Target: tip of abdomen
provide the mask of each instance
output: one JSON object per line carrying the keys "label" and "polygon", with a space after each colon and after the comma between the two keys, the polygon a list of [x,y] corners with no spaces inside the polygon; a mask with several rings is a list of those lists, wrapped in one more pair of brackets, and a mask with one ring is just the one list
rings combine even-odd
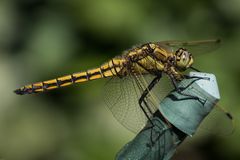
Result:
{"label": "tip of abdomen", "polygon": [[33,93],[33,91],[25,88],[21,88],[14,90],[14,94],[15,93],[18,95],[22,95],[29,94]]}
{"label": "tip of abdomen", "polygon": [[19,95],[24,95],[24,92],[20,89],[16,89],[15,91],[14,89],[14,93],[18,94]]}

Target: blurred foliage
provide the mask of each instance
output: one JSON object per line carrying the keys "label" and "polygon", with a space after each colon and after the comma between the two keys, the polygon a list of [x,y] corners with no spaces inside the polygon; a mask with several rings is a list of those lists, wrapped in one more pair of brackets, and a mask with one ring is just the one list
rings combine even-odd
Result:
{"label": "blurred foliage", "polygon": [[[136,44],[152,41],[171,40],[193,40],[213,38],[222,38],[223,42],[221,48],[212,54],[205,54],[195,61],[197,66],[203,71],[213,73],[217,76],[221,93],[221,100],[220,105],[224,106],[233,113],[237,121],[239,116],[240,70],[239,60],[240,56],[238,47],[240,39],[240,0],[209,0],[195,1],[187,0],[183,1],[175,0],[169,1],[145,0],[123,0],[119,1],[109,0],[94,1],[90,0],[0,0],[0,73],[1,77],[0,90],[1,97],[0,114],[0,158],[8,160],[38,160],[42,159],[95,160],[113,159],[118,150],[134,136],[119,124],[107,110],[103,102],[101,89],[105,81],[101,80],[61,89],[43,94],[20,96],[15,95],[12,91],[23,84],[44,80],[98,66],[105,61]],[[229,137],[203,136],[194,136],[183,143],[174,159],[206,159],[239,159],[239,127],[236,127],[235,133]]]}

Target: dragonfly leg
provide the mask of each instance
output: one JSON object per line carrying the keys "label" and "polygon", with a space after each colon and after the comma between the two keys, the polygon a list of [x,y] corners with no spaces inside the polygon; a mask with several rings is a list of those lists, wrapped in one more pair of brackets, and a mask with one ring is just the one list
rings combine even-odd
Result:
{"label": "dragonfly leg", "polygon": [[202,72],[200,70],[196,69],[196,68],[191,66],[190,68],[195,71],[198,72]]}
{"label": "dragonfly leg", "polygon": [[[170,79],[171,79],[172,83],[173,84],[176,91],[180,94],[184,96],[191,97],[189,98],[197,100],[203,105],[204,105],[206,101],[207,100],[204,100],[196,96],[191,95],[186,93],[181,92],[190,86],[189,85],[184,88],[181,88],[177,86],[177,83],[173,76],[169,75]],[[190,79],[191,78],[197,78],[196,80],[202,79],[206,79],[204,77],[190,76],[186,77]]]}
{"label": "dragonfly leg", "polygon": [[[151,110],[145,99],[153,87],[157,84],[161,77],[161,75],[160,75],[156,77],[155,77],[148,86],[143,92],[139,100],[139,105],[144,113],[148,120],[151,124],[151,126],[149,128],[153,128],[154,127],[154,123],[152,122],[151,118],[148,113],[148,112],[152,115],[154,114]],[[151,130],[150,138],[151,140],[151,144],[154,144],[153,135],[152,129]],[[145,104],[145,108],[144,106]]]}
{"label": "dragonfly leg", "polygon": [[[153,115],[153,114],[150,108],[145,99],[146,97],[154,86],[157,84],[161,77],[161,75],[160,75],[156,77],[155,77],[145,90],[143,92],[140,98],[139,99],[139,105],[147,118],[148,118],[149,122],[153,125],[153,123],[150,118],[148,114],[148,112]],[[143,103],[146,107],[146,109],[143,105]],[[147,107],[147,112],[146,110]]]}
{"label": "dragonfly leg", "polygon": [[186,79],[191,79],[196,78],[196,80],[204,79],[209,80],[211,79],[208,77],[204,77],[194,76],[184,75],[182,76]]}

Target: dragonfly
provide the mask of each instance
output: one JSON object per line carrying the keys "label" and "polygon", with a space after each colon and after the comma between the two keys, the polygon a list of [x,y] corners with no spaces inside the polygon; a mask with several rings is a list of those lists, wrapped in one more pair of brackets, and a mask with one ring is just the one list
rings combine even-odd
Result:
{"label": "dragonfly", "polygon": [[[177,86],[178,83],[185,78],[192,78],[185,75],[184,72],[189,69],[200,71],[193,67],[194,61],[193,55],[204,52],[209,52],[215,49],[219,45],[220,41],[219,39],[215,39],[211,40],[187,41],[171,41],[151,42],[136,46],[115,57],[104,63],[99,67],[80,72],[75,73],[49,80],[33,83],[22,87],[14,91],[16,94],[23,95],[48,91],[73,84],[85,82],[104,78],[109,79],[104,87],[105,101],[108,107],[118,121],[124,126],[131,131],[136,132],[140,131],[146,124],[146,123],[152,119],[154,113],[158,110],[159,102],[167,92],[163,90],[168,86],[158,82],[161,81],[165,81],[178,91],[181,92]],[[227,119],[233,119],[229,112],[223,111],[223,113]],[[156,87],[160,84],[159,89]],[[198,47],[198,50],[193,49]]]}

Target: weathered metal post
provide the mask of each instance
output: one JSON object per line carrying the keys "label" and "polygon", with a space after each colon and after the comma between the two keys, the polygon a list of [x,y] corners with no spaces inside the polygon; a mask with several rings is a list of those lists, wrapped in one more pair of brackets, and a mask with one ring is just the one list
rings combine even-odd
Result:
{"label": "weathered metal post", "polygon": [[[154,126],[149,123],[146,125],[144,129],[139,132],[135,138],[124,146],[119,152],[116,157],[117,160],[166,160],[171,159],[178,145],[188,136],[192,136],[196,131],[198,127],[202,121],[208,114],[220,98],[218,87],[215,75],[206,73],[196,72],[190,72],[189,76],[194,78],[185,79],[180,82],[178,86],[183,94],[178,93],[180,92],[174,91],[170,92],[163,100],[160,105],[159,111],[157,111],[152,119]],[[167,124],[166,120],[171,123],[171,125]]]}

